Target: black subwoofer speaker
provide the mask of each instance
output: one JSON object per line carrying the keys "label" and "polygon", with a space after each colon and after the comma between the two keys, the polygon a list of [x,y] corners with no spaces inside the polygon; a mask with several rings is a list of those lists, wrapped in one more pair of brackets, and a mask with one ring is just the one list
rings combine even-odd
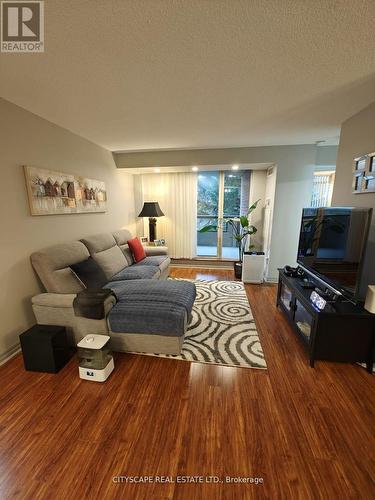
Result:
{"label": "black subwoofer speaker", "polygon": [[65,327],[48,325],[35,325],[20,335],[20,341],[22,350],[25,369],[29,371],[56,373],[67,363],[70,357],[70,349],[68,344],[66,331]]}

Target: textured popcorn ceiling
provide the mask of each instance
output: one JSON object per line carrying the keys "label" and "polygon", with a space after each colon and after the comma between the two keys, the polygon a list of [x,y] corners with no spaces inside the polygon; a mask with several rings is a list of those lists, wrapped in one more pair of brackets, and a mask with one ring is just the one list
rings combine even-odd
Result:
{"label": "textured popcorn ceiling", "polygon": [[375,0],[369,0],[46,0],[45,5],[45,36],[46,52],[42,54],[0,54],[0,96],[111,150],[126,150],[164,148],[197,148],[310,143],[327,139],[332,143],[337,139],[341,122],[375,99]]}

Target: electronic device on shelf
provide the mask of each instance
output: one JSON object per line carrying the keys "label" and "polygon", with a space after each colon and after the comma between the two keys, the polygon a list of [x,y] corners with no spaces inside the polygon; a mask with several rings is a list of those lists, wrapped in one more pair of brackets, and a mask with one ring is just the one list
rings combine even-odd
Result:
{"label": "electronic device on shelf", "polygon": [[323,311],[327,303],[327,301],[320,295],[314,290],[311,294],[310,296],[310,300],[318,310]]}
{"label": "electronic device on shelf", "polygon": [[315,287],[315,291],[327,302],[332,302],[341,301],[345,302],[347,299],[341,294],[336,294],[335,292],[328,288],[322,289],[318,287]]}
{"label": "electronic device on shelf", "polygon": [[311,289],[315,290],[316,286],[317,285],[313,282],[305,278],[301,284],[301,287],[305,289]]}
{"label": "electronic device on shelf", "polygon": [[307,208],[303,209],[297,258],[297,263],[317,284],[323,293],[332,293],[332,300],[340,296],[357,304],[364,298],[360,295],[368,278],[362,275],[363,265],[368,235],[372,214],[372,208],[332,207],[327,208]]}
{"label": "electronic device on shelf", "polygon": [[299,267],[294,267],[287,265],[284,268],[284,272],[287,276],[292,277],[297,277],[302,278],[304,275],[304,271]]}

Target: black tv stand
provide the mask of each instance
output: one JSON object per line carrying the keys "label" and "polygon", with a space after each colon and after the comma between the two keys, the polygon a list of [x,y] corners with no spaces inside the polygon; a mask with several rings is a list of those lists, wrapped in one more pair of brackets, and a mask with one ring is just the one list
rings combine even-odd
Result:
{"label": "black tv stand", "polygon": [[372,373],[373,368],[375,344],[375,315],[368,312],[360,305],[356,305],[340,297],[335,299],[327,297],[327,304],[323,310],[319,310],[310,299],[312,290],[303,287],[303,278],[286,276],[283,269],[279,269],[279,279],[277,299],[277,306],[281,309],[300,338],[309,354],[310,366],[313,367],[315,360],[324,360],[342,362],[357,362],[366,363],[367,371]]}
{"label": "black tv stand", "polygon": [[301,283],[301,285],[303,289],[307,289],[314,290],[316,287],[315,283],[314,283],[311,281],[302,280]]}

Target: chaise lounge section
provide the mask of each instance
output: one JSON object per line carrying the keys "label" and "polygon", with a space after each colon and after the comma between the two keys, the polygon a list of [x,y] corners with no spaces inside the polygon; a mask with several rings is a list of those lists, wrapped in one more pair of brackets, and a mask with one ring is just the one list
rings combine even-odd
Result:
{"label": "chaise lounge section", "polygon": [[[32,307],[38,323],[59,325],[67,327],[71,344],[76,345],[86,334],[93,333],[111,335],[113,349],[118,351],[133,352],[147,352],[179,355],[195,299],[195,287],[191,282],[168,280],[170,260],[166,247],[145,247],[146,258],[136,264],[126,241],[132,238],[130,231],[122,230],[114,233],[105,233],[91,236],[80,240],[53,246],[32,254],[30,261],[47,291],[32,298]],[[87,261],[92,258],[106,277],[105,288],[110,288],[115,294],[105,300],[104,308],[105,314],[101,320],[75,315],[73,302],[79,292],[86,287],[70,267]]]}

